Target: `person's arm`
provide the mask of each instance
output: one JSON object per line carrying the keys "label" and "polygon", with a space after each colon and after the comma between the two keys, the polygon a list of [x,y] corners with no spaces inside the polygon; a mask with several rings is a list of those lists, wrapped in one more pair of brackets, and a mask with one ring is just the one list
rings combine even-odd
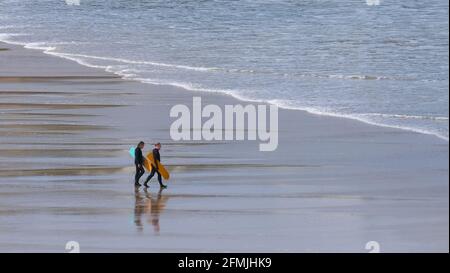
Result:
{"label": "person's arm", "polygon": [[155,163],[156,167],[155,165],[156,170],[158,170],[158,166],[157,161],[159,161],[160,157],[159,159],[159,154],[157,150],[158,149],[153,149],[153,156]]}

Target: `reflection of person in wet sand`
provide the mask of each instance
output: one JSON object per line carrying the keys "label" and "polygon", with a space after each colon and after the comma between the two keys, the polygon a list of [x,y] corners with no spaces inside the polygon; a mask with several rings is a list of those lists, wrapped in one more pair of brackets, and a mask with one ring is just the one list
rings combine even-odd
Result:
{"label": "reflection of person in wet sand", "polygon": [[158,193],[155,198],[152,198],[152,194],[146,189],[144,189],[144,194],[141,193],[137,187],[135,193],[135,217],[134,221],[139,231],[143,230],[142,216],[147,217],[147,222],[153,226],[155,232],[160,232],[159,219],[160,214],[166,206],[167,201],[169,197],[162,195],[162,188]]}

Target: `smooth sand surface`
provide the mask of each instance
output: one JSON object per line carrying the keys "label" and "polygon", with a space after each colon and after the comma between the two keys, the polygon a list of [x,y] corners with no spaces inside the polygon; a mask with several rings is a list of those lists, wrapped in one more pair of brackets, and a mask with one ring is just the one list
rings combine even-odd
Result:
{"label": "smooth sand surface", "polygon": [[[266,252],[366,252],[365,246],[368,241],[378,241],[382,252],[449,252],[449,201],[448,142],[432,136],[369,125],[353,120],[312,115],[305,112],[279,109],[279,148],[274,152],[259,152],[259,142],[252,141],[178,142],[171,140],[169,109],[177,103],[192,105],[192,96],[201,96],[204,104],[245,104],[225,95],[185,91],[176,87],[150,85],[124,80],[102,71],[81,66],[73,62],[16,46],[0,44],[0,182],[0,252],[64,252],[66,241],[79,241],[82,252],[207,252],[211,251]],[[162,158],[171,173],[168,189],[161,192],[155,180],[148,190],[133,188],[134,166],[127,150],[141,139],[149,143],[160,141],[163,145]]]}

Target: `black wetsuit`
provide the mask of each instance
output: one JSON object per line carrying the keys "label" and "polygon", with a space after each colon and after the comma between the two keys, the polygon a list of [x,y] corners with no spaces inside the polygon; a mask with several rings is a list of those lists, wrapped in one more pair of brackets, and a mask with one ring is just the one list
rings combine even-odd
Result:
{"label": "black wetsuit", "polygon": [[142,151],[138,146],[135,150],[135,163],[136,169],[135,180],[135,184],[139,184],[139,180],[145,172],[143,165],[144,161],[144,158],[142,154]]}
{"label": "black wetsuit", "polygon": [[[160,186],[163,186],[162,179],[160,172],[158,171],[158,167],[152,164],[152,170],[150,174],[147,178],[145,182],[145,184],[147,184],[151,178],[155,175],[156,172],[158,180]],[[155,162],[160,161],[160,155],[159,150],[155,148],[152,152],[153,152],[153,157],[155,161]]]}

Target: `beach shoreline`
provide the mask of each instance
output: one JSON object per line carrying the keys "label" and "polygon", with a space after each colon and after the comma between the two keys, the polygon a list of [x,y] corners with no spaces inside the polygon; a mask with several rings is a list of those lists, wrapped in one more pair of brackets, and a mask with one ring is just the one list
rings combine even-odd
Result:
{"label": "beach shoreline", "polygon": [[[76,58],[77,54],[59,53],[54,51],[54,48],[49,47],[35,46],[31,44],[16,42],[9,40],[0,40],[0,43],[3,43],[14,46],[24,47],[25,49],[36,50],[50,56],[56,57],[71,61],[88,68],[93,69],[98,69],[117,76],[125,80],[130,80],[145,84],[160,86],[168,86],[174,88],[180,89],[180,91],[210,94],[219,94],[232,97],[234,99],[244,103],[263,104],[273,104],[282,109],[306,112],[306,113],[316,115],[335,118],[341,118],[354,120],[362,123],[385,128],[403,130],[433,136],[445,141],[449,142],[448,133],[447,135],[407,126],[391,125],[374,121],[366,118],[350,114],[342,114],[331,112],[324,112],[313,108],[309,109],[300,108],[279,104],[264,100],[256,100],[239,96],[231,92],[206,90],[200,89],[191,89],[185,86],[181,86],[176,84],[158,84],[147,79],[133,78],[118,72],[109,71],[108,66],[102,66],[92,65]],[[92,58],[104,59],[102,58],[104,57],[90,56]],[[110,59],[110,58],[103,58],[105,59]]]}
{"label": "beach shoreline", "polygon": [[[433,136],[397,129],[376,126],[349,119],[316,115],[297,110],[279,109],[279,148],[273,153],[260,153],[256,141],[214,142],[177,142],[170,139],[169,132],[171,121],[169,110],[175,104],[192,104],[192,97],[200,96],[205,104],[212,103],[219,105],[245,103],[227,95],[204,92],[194,92],[171,86],[145,84],[124,79],[100,70],[81,66],[70,61],[18,46],[0,43],[0,63],[0,107],[2,128],[0,132],[0,197],[0,250],[8,252],[37,251],[64,251],[64,242],[78,240],[85,251],[100,252],[171,252],[175,251],[302,252],[365,252],[365,242],[376,240],[386,252],[448,252],[448,142]],[[173,176],[166,191],[158,194],[155,181],[149,192],[140,189],[135,192],[132,186],[133,165],[126,151],[142,139],[149,143],[156,141],[163,143],[162,157]]]}

